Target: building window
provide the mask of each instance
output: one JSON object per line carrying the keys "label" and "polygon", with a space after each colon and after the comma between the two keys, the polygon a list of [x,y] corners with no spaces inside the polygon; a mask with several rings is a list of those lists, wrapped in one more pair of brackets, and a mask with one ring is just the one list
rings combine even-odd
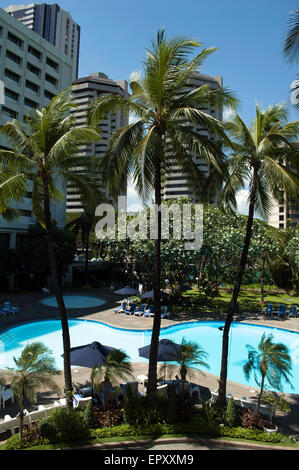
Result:
{"label": "building window", "polygon": [[54,86],[57,87],[57,79],[55,79],[55,78],[48,74],[46,74],[45,77],[46,80]]}
{"label": "building window", "polygon": [[21,65],[22,64],[22,60],[19,56],[8,50],[6,52],[6,57],[10,60],[19,65]]}
{"label": "building window", "polygon": [[279,207],[279,211],[280,213],[284,212],[284,207],[282,206],[283,207]]}
{"label": "building window", "polygon": [[8,116],[13,119],[17,119],[18,113],[15,111],[8,108],[4,106],[2,106],[2,114],[6,115],[7,116]]}
{"label": "building window", "polygon": [[32,211],[23,209],[19,209],[18,212],[20,216],[25,217],[31,217],[32,215]]}
{"label": "building window", "polygon": [[28,52],[32,55],[39,60],[43,59],[42,58],[42,53],[38,51],[38,50],[33,47],[29,45],[28,48]]}
{"label": "building window", "polygon": [[280,228],[284,228],[284,224],[281,224],[280,222],[279,227]]}
{"label": "building window", "polygon": [[4,75],[8,78],[18,83],[20,82],[20,76],[17,74],[8,69],[5,69]]}
{"label": "building window", "polygon": [[280,215],[279,218],[280,221],[283,221],[284,219],[284,215]]}
{"label": "building window", "polygon": [[40,77],[41,73],[41,70],[37,67],[28,62],[27,65],[27,69],[32,73],[39,77]]}
{"label": "building window", "polygon": [[7,39],[16,45],[20,48],[24,47],[23,46],[23,41],[19,38],[10,32],[8,32],[7,37]]}
{"label": "building window", "polygon": [[35,102],[25,97],[24,102],[25,105],[31,108],[36,108],[38,107],[38,103]]}
{"label": "building window", "polygon": [[9,89],[5,88],[5,96],[17,102],[19,101],[19,94]]}
{"label": "building window", "polygon": [[58,71],[59,65],[51,59],[48,57],[47,56],[46,62],[48,66],[49,66],[56,71]]}
{"label": "building window", "polygon": [[45,99],[46,98],[50,100],[52,100],[55,96],[55,95],[46,90],[44,92]]}
{"label": "building window", "polygon": [[39,93],[40,87],[34,83],[28,80],[26,80],[26,87],[35,93]]}

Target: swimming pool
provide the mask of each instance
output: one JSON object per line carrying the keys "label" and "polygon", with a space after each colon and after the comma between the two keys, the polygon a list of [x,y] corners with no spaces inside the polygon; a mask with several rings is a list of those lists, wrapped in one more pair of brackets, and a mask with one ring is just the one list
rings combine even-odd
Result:
{"label": "swimming pool", "polygon": [[[87,296],[77,295],[65,295],[63,297],[66,308],[82,309],[83,308],[91,308],[103,305],[105,302],[104,300],[98,297]],[[58,307],[56,297],[48,297],[40,301],[45,305],[51,307]]]}
{"label": "swimming pool", "polygon": [[[282,342],[288,346],[293,363],[292,378],[294,389],[284,382],[283,391],[287,393],[299,393],[299,333],[281,329],[240,323],[235,322],[232,326],[230,336],[228,380],[254,387],[257,386],[253,378],[248,383],[244,378],[242,365],[247,358],[246,344],[249,344],[256,348],[263,333],[272,334],[275,342]],[[0,369],[14,366],[13,356],[19,357],[21,351],[28,342],[40,341],[47,345],[52,351],[58,368],[63,369],[63,360],[60,356],[63,352],[60,320],[46,320],[48,321],[35,322],[21,325],[6,331],[0,335]],[[133,362],[148,362],[138,356],[138,348],[150,343],[151,337],[151,330],[128,330],[111,327],[99,322],[84,320],[69,320],[69,324],[72,347],[97,341],[110,346],[121,348],[127,352]],[[209,372],[219,377],[221,356],[222,332],[218,329],[224,322],[209,321],[211,322],[190,322],[176,325],[161,329],[160,338],[168,338],[180,344],[182,337],[196,342],[209,354],[207,361],[210,367]]]}

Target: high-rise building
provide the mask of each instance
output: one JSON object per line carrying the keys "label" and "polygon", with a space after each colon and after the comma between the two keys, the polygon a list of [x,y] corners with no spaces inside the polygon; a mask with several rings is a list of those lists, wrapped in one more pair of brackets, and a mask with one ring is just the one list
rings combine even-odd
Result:
{"label": "high-rise building", "polygon": [[61,8],[56,4],[41,4],[31,3],[27,5],[22,4],[16,5],[9,5],[5,10],[11,15],[45,39],[58,48],[61,54],[64,54],[72,60],[73,66],[73,72],[72,79],[75,80],[78,76],[80,37],[80,26],[74,21],[69,13]]}
{"label": "high-rise building", "polygon": [[[280,198],[276,199],[272,194],[271,199],[271,203],[272,203],[270,212],[268,215],[268,224],[274,227],[284,229],[289,226],[294,227],[299,223],[299,202],[294,200],[290,198],[287,192],[283,192]],[[299,149],[299,140],[293,143],[295,148]]]}
{"label": "high-rise building", "polygon": [[[184,176],[179,166],[175,162],[171,163],[171,150],[170,148],[169,165],[170,169],[166,175],[162,193],[163,200],[169,200],[178,198],[183,196],[188,197],[194,202],[200,202],[196,196],[188,181]],[[212,77],[198,73],[194,73],[192,78],[189,82],[188,89],[192,90],[203,85],[207,85],[212,89],[217,89],[222,88],[223,84],[222,77]],[[210,170],[208,163],[200,155],[194,155],[194,160],[198,168],[208,177]],[[201,109],[201,110],[222,122],[222,110],[217,109],[216,106],[211,106],[207,104],[206,107]],[[189,125],[192,130],[201,135],[209,137],[208,131],[200,125],[195,123],[190,122]],[[215,204],[217,200],[217,194],[215,192],[210,195],[209,201],[211,204]],[[214,140],[212,136],[210,140]]]}
{"label": "high-rise building", "polygon": [[[49,104],[52,98],[64,89],[70,87],[72,83],[72,60],[60,52],[57,48],[0,8],[0,81],[4,86],[5,95],[4,104],[0,104],[0,126],[13,119],[24,122],[24,118],[32,108],[41,108]],[[32,204],[30,188],[28,188],[28,193],[23,201],[14,203],[14,207],[19,213],[19,218],[8,222],[0,215],[0,244],[13,249],[22,239],[26,233],[30,224],[34,224],[35,220],[32,210]],[[65,202],[52,203],[52,213],[59,227],[65,227]],[[10,149],[8,141],[0,136],[0,149]],[[61,192],[66,193],[65,183],[61,181],[55,181]]]}
{"label": "high-rise building", "polygon": [[[74,111],[77,126],[83,126],[87,124],[87,109],[92,100],[104,95],[112,93],[117,94],[128,99],[128,83],[124,80],[115,82],[109,78],[103,73],[94,73],[85,77],[79,78],[73,82],[72,89],[74,100],[76,107]],[[109,115],[99,123],[99,129],[101,130],[102,140],[89,144],[85,144],[80,147],[80,156],[93,156],[102,157],[108,145],[111,134],[116,130],[124,126],[128,125],[128,115],[125,111],[120,111],[115,114]],[[82,212],[83,208],[80,194],[73,188],[70,185],[67,190],[67,212]],[[109,196],[105,187],[106,192],[107,198]]]}

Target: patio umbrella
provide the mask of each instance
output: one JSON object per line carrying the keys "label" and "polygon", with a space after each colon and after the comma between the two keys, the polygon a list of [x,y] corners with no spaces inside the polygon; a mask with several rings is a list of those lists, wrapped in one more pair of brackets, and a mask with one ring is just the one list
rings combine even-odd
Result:
{"label": "patio umbrella", "polygon": [[[157,361],[160,362],[175,361],[175,359],[178,355],[179,354],[181,349],[181,345],[174,342],[168,339],[162,339],[159,341],[158,348],[158,356]],[[150,345],[148,345],[138,349],[139,353],[139,356],[144,358],[149,359],[150,353]]]}
{"label": "patio umbrella", "polygon": [[133,288],[127,285],[124,288],[114,291],[114,293],[122,295],[137,295],[139,294],[139,290]]}
{"label": "patio umbrella", "polygon": [[[154,291],[152,290],[150,291],[149,291],[143,294],[142,297],[143,298],[154,298]],[[164,295],[168,295],[163,291],[160,292],[161,297],[166,296]]]}
{"label": "patio umbrella", "polygon": [[[117,348],[102,345],[101,343],[95,341],[93,343],[76,347],[70,348],[70,357],[71,365],[93,368],[100,364],[105,365],[106,363],[106,358],[109,354],[111,352]],[[62,353],[62,357],[64,356]]]}

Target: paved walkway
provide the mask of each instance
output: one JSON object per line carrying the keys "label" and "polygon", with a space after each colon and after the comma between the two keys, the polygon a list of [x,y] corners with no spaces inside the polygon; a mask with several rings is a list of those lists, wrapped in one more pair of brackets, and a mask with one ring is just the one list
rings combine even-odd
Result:
{"label": "paved walkway", "polygon": [[[106,290],[86,291],[77,292],[73,291],[68,293],[86,295],[96,295],[105,300],[105,304],[95,308],[83,310],[68,309],[69,318],[75,318],[99,321],[118,328],[147,329],[152,329],[153,318],[147,318],[115,314],[112,310],[123,300],[118,296]],[[14,305],[20,308],[20,314],[0,319],[0,331],[13,327],[18,324],[53,318],[58,318],[58,312],[56,308],[47,307],[41,303],[41,293],[27,293],[25,294],[18,294],[2,295],[0,302],[9,301]],[[254,313],[252,314],[242,314],[236,317],[236,321],[275,327],[299,332],[299,318],[283,319],[275,317],[265,318],[260,314]],[[290,402],[291,412],[288,416],[278,415],[273,420],[286,435],[299,435],[299,395],[291,394],[284,397]],[[218,377],[206,372],[202,375],[194,369],[192,376],[192,381],[199,384],[202,398],[210,398],[210,392],[218,388]],[[224,321],[224,313],[203,313],[199,312],[195,315],[186,318],[176,317],[169,319],[162,319],[161,328],[182,322],[198,320],[209,321],[213,320]],[[228,381],[227,386],[227,392],[238,398],[243,396],[254,397],[259,389]],[[89,383],[90,375],[90,370],[85,368],[73,367],[73,382],[81,386]],[[38,404],[50,405],[59,397],[46,391],[40,390]],[[132,363],[134,375],[147,374],[147,363]],[[5,410],[0,410],[0,419],[3,419],[5,414],[16,415],[18,411],[16,404],[12,405],[7,404]],[[63,374],[57,378],[61,391],[61,398],[63,395]],[[30,411],[37,408],[27,403],[26,408]]]}

